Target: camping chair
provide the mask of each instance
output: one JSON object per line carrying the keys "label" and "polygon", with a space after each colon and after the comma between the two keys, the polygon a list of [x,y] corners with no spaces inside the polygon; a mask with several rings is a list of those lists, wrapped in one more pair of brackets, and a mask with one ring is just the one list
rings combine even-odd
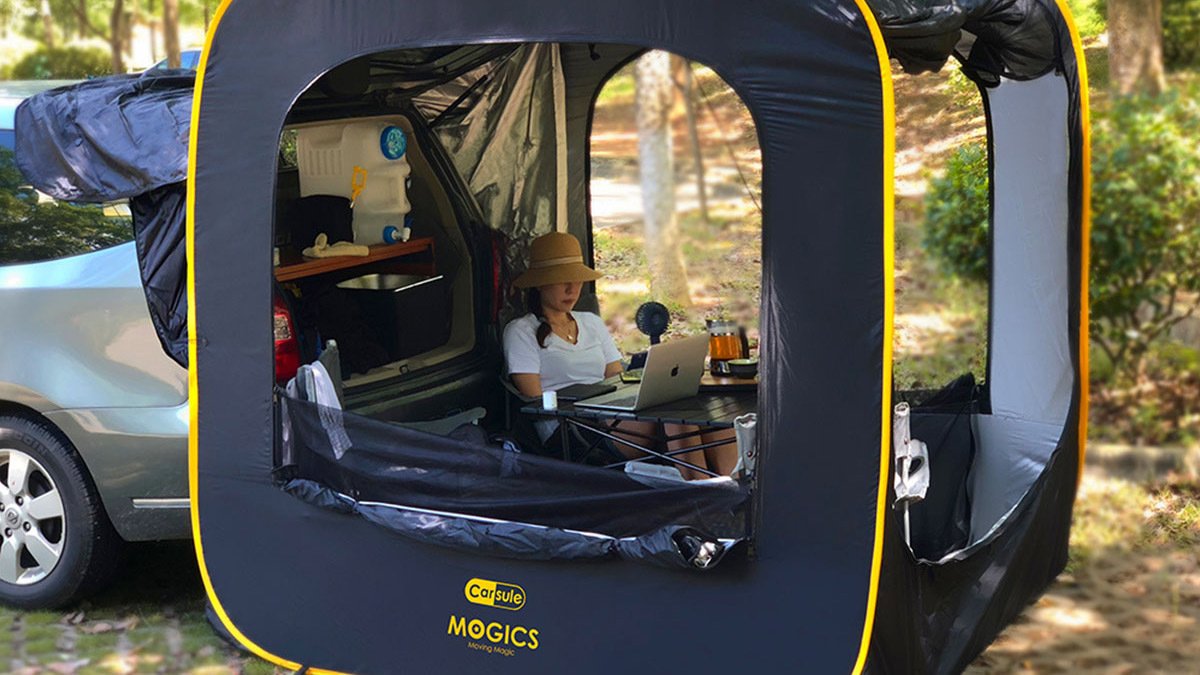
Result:
{"label": "camping chair", "polygon": [[[505,432],[516,445],[527,451],[548,456],[554,454],[548,444],[561,434],[555,432],[547,441],[543,442],[532,419],[520,413],[520,407],[534,403],[537,399],[527,397],[519,392],[507,374],[503,373],[498,377],[505,390]],[[591,441],[572,425],[567,430],[569,442],[563,444],[561,456],[565,461],[581,462],[586,463],[590,460],[602,466],[607,466],[616,461],[624,460],[626,458],[608,450],[606,445],[598,440]],[[575,451],[576,446],[582,449]]]}

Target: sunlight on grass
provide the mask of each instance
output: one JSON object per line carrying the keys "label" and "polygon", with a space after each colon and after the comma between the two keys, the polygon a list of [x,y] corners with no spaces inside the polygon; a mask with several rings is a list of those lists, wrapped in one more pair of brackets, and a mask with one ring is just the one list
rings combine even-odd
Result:
{"label": "sunlight on grass", "polygon": [[1144,509],[1149,498],[1147,488],[1122,479],[1112,478],[1104,480],[1089,480],[1081,490],[1075,505],[1070,546],[1071,561],[1067,569],[1086,562],[1097,553],[1114,549],[1130,550],[1137,541],[1142,530]]}

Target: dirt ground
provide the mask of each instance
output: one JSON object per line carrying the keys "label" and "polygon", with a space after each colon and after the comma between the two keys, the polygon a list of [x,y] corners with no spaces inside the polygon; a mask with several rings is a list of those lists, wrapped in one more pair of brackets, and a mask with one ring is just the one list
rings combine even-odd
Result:
{"label": "dirt ground", "polygon": [[1200,484],[1186,481],[1152,481],[1151,486],[1098,468],[1090,468],[1081,487],[1075,514],[1070,565],[1045,594],[1008,627],[965,672],[975,675],[998,673],[1095,673],[1099,674],[1200,673]]}

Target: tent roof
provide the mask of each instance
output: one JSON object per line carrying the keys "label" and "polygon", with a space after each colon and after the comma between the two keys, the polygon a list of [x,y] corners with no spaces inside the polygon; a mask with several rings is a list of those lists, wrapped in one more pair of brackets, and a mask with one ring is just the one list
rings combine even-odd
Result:
{"label": "tent roof", "polygon": [[[154,71],[139,75],[112,76],[45,91],[46,85],[26,82],[0,89],[0,96],[31,96],[17,111],[18,165],[35,187],[56,199],[100,202],[130,197],[185,179],[193,74],[185,71]],[[937,71],[953,56],[961,60],[968,75],[992,85],[1000,78],[1031,79],[1054,67],[1058,55],[1053,23],[1045,20],[1048,9],[1037,0],[867,0],[881,27],[890,54],[909,72]],[[373,93],[384,97],[403,91],[414,97],[511,51],[512,45],[468,44],[464,46],[422,47],[387,51],[353,59],[326,73],[298,101],[296,115],[318,119],[324,110],[344,108],[347,101]]]}
{"label": "tent roof", "polygon": [[879,21],[891,57],[897,59],[908,72],[937,71],[952,56],[962,61],[967,74],[986,84],[996,84],[1000,77],[1023,80],[1038,77],[1058,64],[1060,45],[1070,43],[1069,36],[1059,35],[1053,5],[1034,0],[868,0]]}

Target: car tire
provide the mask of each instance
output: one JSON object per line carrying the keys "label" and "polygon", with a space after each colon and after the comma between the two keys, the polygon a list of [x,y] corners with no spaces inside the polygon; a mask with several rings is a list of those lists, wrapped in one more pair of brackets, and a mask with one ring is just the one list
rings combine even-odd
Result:
{"label": "car tire", "polygon": [[0,532],[0,602],[27,609],[56,608],[72,603],[98,590],[111,578],[121,559],[123,543],[108,518],[95,487],[80,458],[67,439],[47,421],[8,415],[0,417]]}

